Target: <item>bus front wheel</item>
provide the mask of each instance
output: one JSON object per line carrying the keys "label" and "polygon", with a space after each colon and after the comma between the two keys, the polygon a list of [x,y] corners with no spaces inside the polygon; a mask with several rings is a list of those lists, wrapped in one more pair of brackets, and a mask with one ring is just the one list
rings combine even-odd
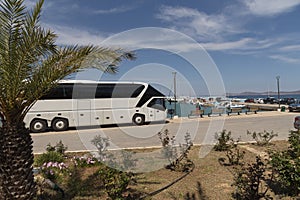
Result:
{"label": "bus front wheel", "polygon": [[30,128],[31,132],[37,133],[44,132],[46,131],[47,127],[47,122],[45,120],[41,119],[34,119],[30,124]]}
{"label": "bus front wheel", "polygon": [[133,117],[133,123],[136,125],[143,125],[145,122],[145,116],[140,114],[135,114]]}
{"label": "bus front wheel", "polygon": [[68,125],[68,120],[63,118],[55,118],[52,122],[52,129],[55,131],[64,131],[68,129],[69,123]]}

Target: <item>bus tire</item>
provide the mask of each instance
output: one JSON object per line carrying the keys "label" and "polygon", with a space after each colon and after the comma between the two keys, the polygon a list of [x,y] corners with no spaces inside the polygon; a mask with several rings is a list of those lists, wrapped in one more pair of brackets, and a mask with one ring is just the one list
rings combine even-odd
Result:
{"label": "bus tire", "polygon": [[30,126],[30,131],[34,133],[36,133],[45,132],[48,127],[47,128],[47,124],[46,120],[40,119],[35,119],[31,121]]}
{"label": "bus tire", "polygon": [[53,119],[53,120],[51,124],[52,129],[55,131],[64,131],[68,129],[69,128],[69,124],[67,119],[61,118],[57,118]]}
{"label": "bus tire", "polygon": [[143,125],[145,122],[145,116],[141,114],[136,114],[132,117],[134,118],[132,119],[134,124],[137,125]]}

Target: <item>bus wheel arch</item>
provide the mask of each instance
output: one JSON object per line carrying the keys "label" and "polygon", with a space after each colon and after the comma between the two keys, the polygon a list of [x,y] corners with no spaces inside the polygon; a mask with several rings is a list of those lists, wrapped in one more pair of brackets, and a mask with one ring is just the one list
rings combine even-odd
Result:
{"label": "bus wheel arch", "polygon": [[45,132],[48,127],[47,122],[45,119],[36,118],[32,120],[30,124],[30,131],[34,133],[36,133]]}
{"label": "bus wheel arch", "polygon": [[135,114],[132,119],[133,123],[136,125],[143,125],[145,122],[145,115],[141,114]]}
{"label": "bus wheel arch", "polygon": [[55,131],[64,131],[68,129],[69,127],[69,123],[68,119],[64,118],[59,118],[57,117],[53,119],[51,123],[51,128]]}

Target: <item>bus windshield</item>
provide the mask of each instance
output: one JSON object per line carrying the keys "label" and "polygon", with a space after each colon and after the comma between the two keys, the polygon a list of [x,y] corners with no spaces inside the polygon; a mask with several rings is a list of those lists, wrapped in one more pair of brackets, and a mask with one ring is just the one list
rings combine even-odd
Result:
{"label": "bus windshield", "polygon": [[148,103],[147,107],[150,107],[155,109],[162,110],[162,111],[166,110],[165,103],[165,99],[163,98],[154,98]]}

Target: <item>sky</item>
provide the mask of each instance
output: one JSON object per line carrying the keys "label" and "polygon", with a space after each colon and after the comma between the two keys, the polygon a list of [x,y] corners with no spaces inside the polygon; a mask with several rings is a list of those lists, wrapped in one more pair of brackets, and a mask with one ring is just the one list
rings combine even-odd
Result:
{"label": "sky", "polygon": [[[58,35],[57,44],[62,45],[85,45],[89,44],[123,48],[134,51],[137,57],[136,61],[125,61],[121,63],[117,75],[103,74],[95,70],[89,70],[77,75],[78,79],[119,80],[143,81],[159,85],[173,91],[175,76],[177,94],[202,96],[218,94],[223,92],[234,93],[249,91],[256,92],[277,91],[277,76],[279,76],[280,90],[285,91],[291,91],[300,90],[300,0],[191,0],[179,1],[171,0],[161,1],[155,0],[151,1],[143,0],[138,1],[108,0],[45,0],[41,20],[41,25],[52,30]],[[36,0],[25,0],[26,7],[31,8],[35,4]]]}

